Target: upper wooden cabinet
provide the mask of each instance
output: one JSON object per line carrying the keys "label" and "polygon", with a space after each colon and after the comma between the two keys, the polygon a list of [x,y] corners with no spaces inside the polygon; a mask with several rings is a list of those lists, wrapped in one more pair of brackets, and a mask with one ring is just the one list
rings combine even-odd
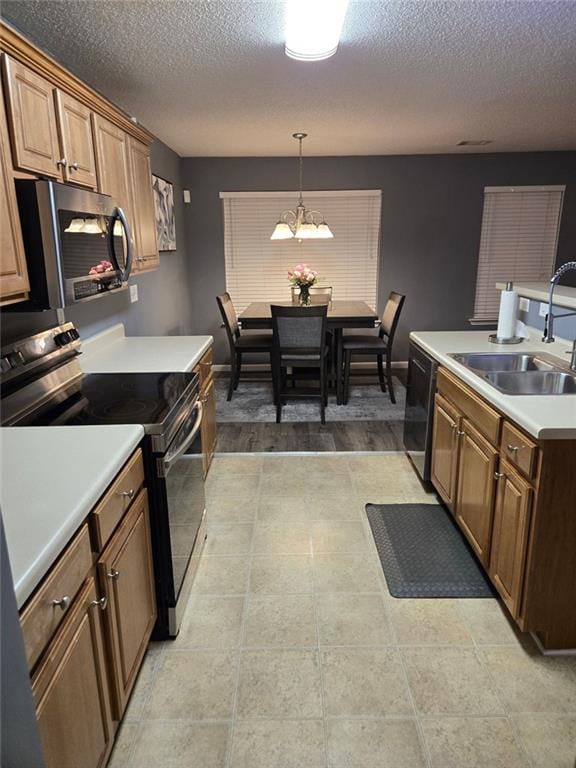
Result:
{"label": "upper wooden cabinet", "polygon": [[29,283],[14,183],[11,156],[4,109],[4,104],[0,93],[0,304],[7,304],[26,299],[29,289]]}
{"label": "upper wooden cabinet", "polygon": [[92,130],[91,111],[79,101],[60,90],[56,90],[55,95],[61,151],[62,156],[65,160],[63,171],[64,180],[96,189],[97,184],[96,167]]}
{"label": "upper wooden cabinet", "polygon": [[99,191],[114,198],[123,209],[131,222],[132,219],[131,189],[128,148],[128,136],[118,127],[96,113],[93,118],[98,184]]}
{"label": "upper wooden cabinet", "polygon": [[159,256],[157,246],[154,205],[150,161],[150,152],[148,147],[130,136],[128,144],[130,163],[133,211],[133,221],[136,250],[136,256],[134,268],[139,271],[155,268],[159,265]]}
{"label": "upper wooden cabinet", "polygon": [[4,73],[8,107],[10,119],[14,164],[18,169],[55,178],[62,179],[62,157],[59,146],[54,97],[54,87],[50,82],[8,56],[4,56]]}

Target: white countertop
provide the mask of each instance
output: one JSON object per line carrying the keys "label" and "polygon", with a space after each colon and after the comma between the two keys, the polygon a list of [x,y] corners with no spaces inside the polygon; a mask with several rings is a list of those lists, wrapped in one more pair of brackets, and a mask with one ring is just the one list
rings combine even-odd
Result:
{"label": "white countertop", "polygon": [[[513,287],[519,296],[543,302],[548,304],[550,284],[547,280],[542,282],[515,282]],[[554,292],[554,305],[557,306],[576,309],[576,288],[562,285],[556,285]],[[506,283],[497,283],[496,286],[499,290],[505,289]]]}
{"label": "white countertop", "polygon": [[126,337],[123,324],[118,324],[101,333],[82,341],[82,353],[80,360],[82,370],[86,373],[186,372],[192,370],[204,354],[213,345],[213,337],[208,335],[192,336]]}
{"label": "white countertop", "polygon": [[450,357],[448,353],[478,352],[503,353],[545,352],[558,357],[565,363],[569,359],[565,353],[572,347],[569,342],[558,339],[553,344],[546,344],[541,341],[540,334],[529,328],[531,338],[515,345],[498,345],[488,342],[488,333],[484,331],[440,332],[411,332],[410,337],[444,366],[464,381],[495,407],[522,427],[526,432],[539,439],[576,439],[576,394],[549,396],[529,395],[531,396],[507,395],[499,391],[482,378]]}
{"label": "white countertop", "polygon": [[4,522],[18,608],[23,605],[144,436],[143,427],[135,425],[118,426],[87,426],[17,427],[0,429],[0,506]]}

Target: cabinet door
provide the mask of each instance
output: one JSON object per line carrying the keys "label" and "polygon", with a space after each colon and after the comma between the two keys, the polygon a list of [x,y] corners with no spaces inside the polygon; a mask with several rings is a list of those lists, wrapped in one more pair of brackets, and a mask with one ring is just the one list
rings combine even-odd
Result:
{"label": "cabinet door", "polygon": [[71,182],[93,188],[97,186],[95,157],[90,110],[77,100],[57,89],[56,94],[56,106],[58,118],[58,125],[62,155],[67,160],[63,170],[65,181]]}
{"label": "cabinet door", "polygon": [[457,521],[472,547],[483,564],[488,565],[493,514],[495,483],[495,475],[498,453],[465,419],[460,437],[458,481],[458,487],[455,511]]}
{"label": "cabinet door", "polygon": [[5,55],[4,67],[13,151],[13,160],[16,167],[25,171],[61,179],[62,175],[54,100],[54,88],[48,81],[28,69],[23,65]]}
{"label": "cabinet door", "polygon": [[214,378],[211,377],[204,388],[202,396],[203,409],[202,428],[202,445],[203,455],[204,475],[206,476],[209,470],[214,455],[217,439],[216,408],[216,403],[214,382]]}
{"label": "cabinet door", "polygon": [[94,137],[96,153],[96,163],[99,191],[112,197],[123,208],[133,228],[133,220],[128,149],[128,136],[118,127],[99,115],[93,114]]}
{"label": "cabinet door", "polygon": [[436,489],[448,507],[452,510],[454,505],[456,486],[458,459],[458,432],[461,419],[457,411],[440,395],[436,394],[435,398],[432,453],[431,478]]}
{"label": "cabinet door", "polygon": [[156,619],[155,590],[148,513],[147,491],[143,490],[129,509],[123,521],[113,536],[98,563],[99,576],[103,590],[108,597],[109,607],[106,615],[108,638],[112,661],[112,674],[115,693],[114,714],[117,719],[121,718],[134,683]]}
{"label": "cabinet door", "polygon": [[29,283],[18,208],[16,197],[8,135],[3,102],[0,91],[0,303],[10,303],[27,298]]}
{"label": "cabinet door", "polygon": [[109,693],[101,624],[101,617],[107,611],[101,612],[93,577],[89,577],[81,591],[70,614],[61,628],[53,645],[47,653],[33,679],[33,692],[37,707],[37,715],[46,768],[100,768],[105,765],[113,742],[113,730],[110,710]]}
{"label": "cabinet door", "polygon": [[156,268],[159,263],[159,257],[156,239],[156,229],[149,149],[142,143],[130,137],[129,142],[130,164],[132,188],[132,196],[134,207],[134,223],[136,250],[135,269],[139,271]]}
{"label": "cabinet door", "polygon": [[516,474],[508,464],[502,462],[499,476],[495,510],[489,571],[493,582],[513,617],[517,618],[519,614],[527,550],[531,514],[532,490],[529,485]]}

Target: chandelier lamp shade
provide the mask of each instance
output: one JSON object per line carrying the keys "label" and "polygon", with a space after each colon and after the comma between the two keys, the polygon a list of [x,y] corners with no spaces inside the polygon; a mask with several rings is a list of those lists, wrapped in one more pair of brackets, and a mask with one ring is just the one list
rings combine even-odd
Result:
{"label": "chandelier lamp shade", "polygon": [[307,133],[296,133],[292,136],[299,141],[299,194],[295,210],[287,210],[282,213],[271,236],[270,240],[285,240],[295,238],[299,240],[312,239],[330,239],[334,236],[320,211],[306,209],[303,201],[302,190],[303,166],[302,145],[303,139],[307,137]]}

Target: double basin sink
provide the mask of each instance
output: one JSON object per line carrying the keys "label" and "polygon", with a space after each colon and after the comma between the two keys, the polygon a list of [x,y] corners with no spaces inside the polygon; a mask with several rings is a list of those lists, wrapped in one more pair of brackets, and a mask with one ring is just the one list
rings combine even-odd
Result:
{"label": "double basin sink", "polygon": [[576,374],[571,372],[561,361],[549,354],[481,353],[454,353],[449,356],[471,370],[501,392],[511,395],[551,395],[576,394]]}

